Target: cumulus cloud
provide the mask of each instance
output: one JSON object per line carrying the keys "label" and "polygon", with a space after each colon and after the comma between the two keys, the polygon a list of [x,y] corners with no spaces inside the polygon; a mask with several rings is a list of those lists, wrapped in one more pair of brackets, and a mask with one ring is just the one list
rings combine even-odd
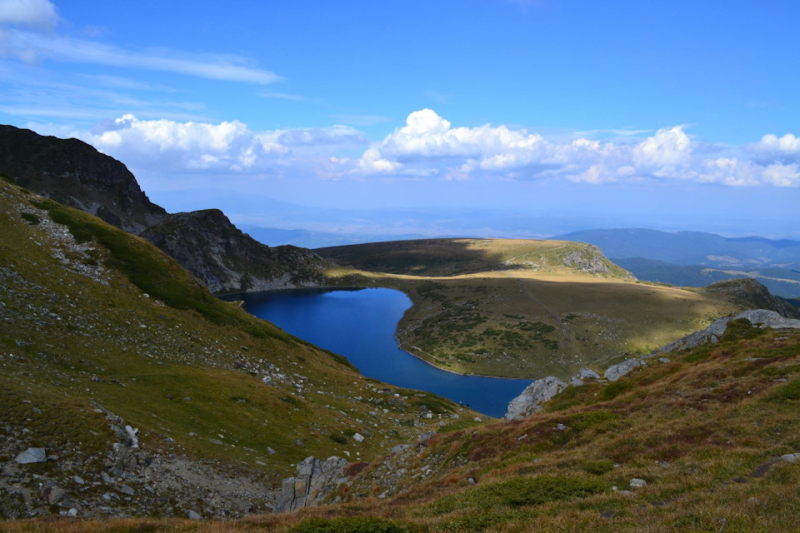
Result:
{"label": "cumulus cloud", "polygon": [[[136,169],[165,173],[202,173],[220,176],[241,175],[278,175],[288,177],[342,178],[435,179],[455,181],[483,179],[498,180],[565,180],[586,183],[661,181],[678,180],[740,187],[753,186],[800,187],[800,163],[779,154],[793,153],[796,138],[788,134],[781,138],[766,136],[755,145],[735,146],[712,145],[695,140],[680,126],[661,128],[647,137],[612,142],[583,138],[555,141],[519,128],[488,124],[475,127],[457,127],[428,108],[411,113],[404,124],[378,142],[370,142],[362,132],[350,126],[255,131],[239,120],[220,122],[140,119],[130,114],[101,122],[79,137]],[[766,153],[781,153],[770,158]]]}
{"label": "cumulus cloud", "polygon": [[0,0],[0,25],[11,25],[32,27],[41,30],[50,30],[54,28],[58,20],[58,17],[55,6],[48,0]]}
{"label": "cumulus cloud", "polygon": [[797,165],[785,164],[777,158],[755,158],[754,153],[800,154],[800,140],[789,134],[780,138],[770,135],[765,136],[756,148],[715,146],[692,140],[681,125],[659,129],[650,136],[639,140],[633,138],[615,142],[581,138],[566,142],[553,142],[536,133],[503,125],[494,126],[490,124],[474,127],[455,127],[430,108],[410,113],[404,125],[365,150],[359,162],[357,171],[366,174],[405,176],[439,175],[447,179],[466,179],[484,176],[520,179],[566,179],[579,182],[596,183],[620,181],[641,181],[646,179],[683,180],[738,186],[765,184],[780,186],[798,186]]}
{"label": "cumulus cloud", "polygon": [[175,172],[248,173],[274,173],[289,169],[307,173],[320,166],[331,169],[330,151],[350,145],[364,145],[366,141],[362,133],[348,126],[262,131],[253,131],[245,124],[237,120],[222,123],[182,122],[170,120],[141,120],[129,114],[114,120],[101,122],[90,132],[80,136],[88,143],[136,168]]}
{"label": "cumulus cloud", "polygon": [[800,162],[800,138],[788,133],[781,137],[771,134],[766,135],[757,143],[751,146],[752,151],[756,153],[758,158],[765,164],[776,161],[787,162]]}

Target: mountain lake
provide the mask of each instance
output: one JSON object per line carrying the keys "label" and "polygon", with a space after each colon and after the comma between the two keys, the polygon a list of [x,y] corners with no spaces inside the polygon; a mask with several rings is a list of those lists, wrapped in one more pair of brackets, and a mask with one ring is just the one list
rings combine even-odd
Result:
{"label": "mountain lake", "polygon": [[498,418],[504,416],[509,401],[521,393],[532,380],[504,379],[461,375],[439,369],[400,349],[394,336],[397,325],[406,310],[412,306],[412,302],[403,292],[391,289],[374,288],[357,290],[335,290],[303,289],[228,295],[223,298],[229,301],[243,300],[247,311],[258,317],[269,321],[295,336],[346,357],[364,376],[402,387],[432,392],[463,404],[486,415]]}

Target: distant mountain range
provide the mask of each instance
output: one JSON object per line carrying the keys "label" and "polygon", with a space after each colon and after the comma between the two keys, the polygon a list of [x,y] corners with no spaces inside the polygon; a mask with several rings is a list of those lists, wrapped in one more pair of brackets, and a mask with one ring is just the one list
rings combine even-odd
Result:
{"label": "distant mountain range", "polygon": [[761,237],[726,238],[715,234],[699,232],[667,232],[648,229],[633,228],[629,229],[594,230],[580,231],[556,237],[558,239],[585,242],[599,246],[607,256],[614,259],[633,258],[646,258],[683,265],[701,265],[722,268],[737,267],[742,268],[771,266],[787,268],[800,268],[800,241],[788,240],[773,240]]}
{"label": "distant mountain range", "polygon": [[800,241],[788,240],[775,240],[759,237],[728,238],[713,234],[698,232],[668,232],[634,228],[630,229],[595,230],[575,232],[558,237],[559,239],[591,243],[601,248],[609,258],[642,280],[660,282],[683,286],[705,286],[721,280],[750,277],[757,280],[769,288],[776,295],[787,298],[800,296]]}

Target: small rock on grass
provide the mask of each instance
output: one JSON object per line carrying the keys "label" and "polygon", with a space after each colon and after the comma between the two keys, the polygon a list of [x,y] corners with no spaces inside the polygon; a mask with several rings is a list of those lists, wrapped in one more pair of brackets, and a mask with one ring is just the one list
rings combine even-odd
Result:
{"label": "small rock on grass", "polygon": [[641,488],[645,487],[648,483],[644,480],[639,478],[632,478],[630,482],[630,487],[633,488]]}
{"label": "small rock on grass", "polygon": [[201,520],[202,518],[200,514],[193,510],[188,511],[188,518],[191,520]]}

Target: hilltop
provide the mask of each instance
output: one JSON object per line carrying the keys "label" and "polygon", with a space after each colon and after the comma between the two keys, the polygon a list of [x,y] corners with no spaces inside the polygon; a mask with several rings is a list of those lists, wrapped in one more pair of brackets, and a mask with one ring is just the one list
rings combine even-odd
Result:
{"label": "hilltop", "polygon": [[341,265],[349,265],[361,270],[393,274],[435,277],[473,274],[483,272],[510,270],[527,270],[552,273],[575,272],[595,274],[624,279],[632,279],[631,275],[605,258],[599,248],[581,243],[573,243],[561,241],[508,239],[418,239],[321,248],[316,250],[320,255]]}
{"label": "hilltop", "polygon": [[360,287],[383,286],[405,291],[414,303],[398,325],[397,337],[403,349],[439,367],[455,372],[504,377],[540,378],[551,374],[566,379],[585,366],[604,368],[631,356],[641,355],[710,324],[715,319],[746,308],[763,307],[778,310],[786,305],[783,301],[754,298],[769,291],[734,289],[738,282],[727,288],[688,289],[638,282],[629,273],[612,262],[594,245],[561,241],[483,239],[425,239],[316,249],[323,258],[354,267],[329,270],[330,283]]}
{"label": "hilltop", "polygon": [[70,208],[0,180],[0,369],[0,518],[18,518],[73,512],[81,516],[176,516],[233,517],[268,512],[280,503],[281,482],[304,458],[338,456],[327,491],[360,467],[353,466],[389,452],[393,446],[415,442],[421,433],[480,416],[432,394],[402,389],[365,378],[342,357],[317,348],[213,296],[203,284],[155,246],[82,211]]}
{"label": "hilltop", "polygon": [[171,214],[149,200],[130,171],[121,163],[80,140],[41,136],[32,131],[8,126],[0,126],[0,171],[12,182],[68,206],[83,210],[133,234],[142,236],[169,254],[213,291],[218,293],[312,286],[320,285],[324,270],[330,266],[310,251],[292,246],[269,247],[260,243],[238,229],[217,209]]}

